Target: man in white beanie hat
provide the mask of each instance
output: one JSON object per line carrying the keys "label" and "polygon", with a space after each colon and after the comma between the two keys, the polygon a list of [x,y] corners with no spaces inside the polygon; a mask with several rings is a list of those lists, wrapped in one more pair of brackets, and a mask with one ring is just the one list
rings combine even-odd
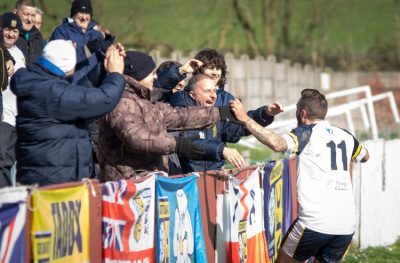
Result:
{"label": "man in white beanie hat", "polygon": [[76,51],[71,41],[59,40],[50,41],[50,42],[44,47],[42,57],[39,57],[39,60],[43,61],[46,60],[50,62],[63,72],[67,76],[72,75],[74,71],[76,63]]}
{"label": "man in white beanie hat", "polygon": [[107,51],[104,66],[107,74],[99,88],[89,88],[69,83],[66,78],[73,74],[76,63],[75,49],[70,41],[62,40],[49,41],[40,58],[25,69],[21,69],[16,72],[11,80],[11,89],[17,96],[18,115],[17,120],[17,133],[18,137],[16,146],[17,164],[17,181],[23,184],[31,184],[36,183],[43,185],[75,181],[79,181],[83,178],[91,176],[93,172],[92,149],[89,138],[88,120],[101,116],[111,111],[117,104],[123,92],[126,82],[122,74],[124,67],[124,49],[120,44],[112,45]]}

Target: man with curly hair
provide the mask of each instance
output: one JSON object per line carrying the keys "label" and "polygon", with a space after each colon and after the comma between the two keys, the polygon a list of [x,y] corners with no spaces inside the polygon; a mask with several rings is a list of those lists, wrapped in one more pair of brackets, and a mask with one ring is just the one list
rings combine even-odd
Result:
{"label": "man with curly hair", "polygon": [[[236,99],[233,95],[223,89],[227,82],[227,78],[229,74],[225,60],[224,56],[216,50],[211,48],[207,48],[200,51],[195,55],[194,59],[199,61],[203,63],[201,67],[199,67],[192,73],[193,75],[204,74],[210,76],[214,81],[217,87],[217,99],[215,103],[215,107],[224,106],[228,106],[230,101]],[[180,104],[182,100],[187,100],[188,93],[177,93],[172,96],[170,100],[171,105]],[[185,73],[181,77],[186,77]],[[163,87],[163,82],[159,84]]]}
{"label": "man with curly hair", "polygon": [[[170,104],[175,107],[180,107],[197,106],[195,105],[221,107],[228,106],[230,101],[235,100],[235,97],[223,89],[227,81],[228,71],[224,56],[215,49],[206,48],[202,50],[195,55],[194,60],[203,63],[194,69],[192,79],[200,75],[207,75],[213,80],[216,87],[215,94],[212,94],[212,98],[207,99],[208,103],[202,103],[201,97],[211,97],[203,88],[192,88],[197,85],[197,81],[189,81],[194,85],[188,85],[184,91],[173,93],[170,99]],[[180,158],[180,163],[181,171],[169,171],[173,173],[184,173],[205,171],[212,170],[220,170],[224,164],[224,160],[234,159],[238,160],[238,154],[232,152],[229,158],[223,151],[227,152],[229,148],[225,147],[227,143],[237,143],[242,137],[250,134],[242,124],[223,122],[203,131],[195,130],[187,131],[181,134],[185,137],[191,137],[197,134],[203,140],[197,140],[197,143],[204,145],[206,149],[207,154],[203,160],[191,160]],[[281,104],[273,103],[248,112],[248,116],[264,127],[273,122],[274,116],[282,111]],[[237,168],[243,162],[234,162]],[[161,87],[166,85],[163,81],[159,80]],[[175,80],[180,81],[177,77]],[[170,77],[170,85],[172,85]],[[186,77],[186,75],[181,76]]]}

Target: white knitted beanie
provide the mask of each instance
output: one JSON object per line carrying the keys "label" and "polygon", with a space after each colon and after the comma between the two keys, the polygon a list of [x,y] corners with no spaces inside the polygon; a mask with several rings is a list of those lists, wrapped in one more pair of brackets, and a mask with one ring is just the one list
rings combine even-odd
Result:
{"label": "white knitted beanie", "polygon": [[65,73],[70,71],[75,68],[76,62],[76,51],[71,41],[61,40],[54,40],[49,42],[44,48],[42,56],[60,69]]}

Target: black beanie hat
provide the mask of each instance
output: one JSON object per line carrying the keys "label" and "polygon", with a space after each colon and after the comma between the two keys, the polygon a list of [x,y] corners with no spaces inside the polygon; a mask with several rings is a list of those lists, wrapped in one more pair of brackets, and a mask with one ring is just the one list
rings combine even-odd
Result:
{"label": "black beanie hat", "polygon": [[149,75],[156,67],[156,65],[152,57],[142,52],[138,51],[128,51],[124,60],[125,66],[124,71],[123,73],[130,76],[134,78],[135,80],[140,81]]}
{"label": "black beanie hat", "polygon": [[1,17],[2,21],[2,28],[17,29],[20,31],[21,31],[22,27],[22,23],[19,17],[19,16],[14,13],[9,12],[5,12]]}
{"label": "black beanie hat", "polygon": [[89,13],[92,17],[93,15],[92,5],[90,0],[74,0],[71,7],[70,17],[72,17],[77,13],[79,12],[84,13]]}

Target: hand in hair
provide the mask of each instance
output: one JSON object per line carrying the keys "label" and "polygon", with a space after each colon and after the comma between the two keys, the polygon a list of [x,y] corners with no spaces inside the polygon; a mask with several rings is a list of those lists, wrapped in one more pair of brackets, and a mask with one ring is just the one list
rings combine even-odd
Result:
{"label": "hand in hair", "polygon": [[194,71],[203,66],[203,62],[199,61],[201,60],[194,59],[192,59],[188,61],[183,65],[179,68],[180,75],[181,74],[192,74]]}

